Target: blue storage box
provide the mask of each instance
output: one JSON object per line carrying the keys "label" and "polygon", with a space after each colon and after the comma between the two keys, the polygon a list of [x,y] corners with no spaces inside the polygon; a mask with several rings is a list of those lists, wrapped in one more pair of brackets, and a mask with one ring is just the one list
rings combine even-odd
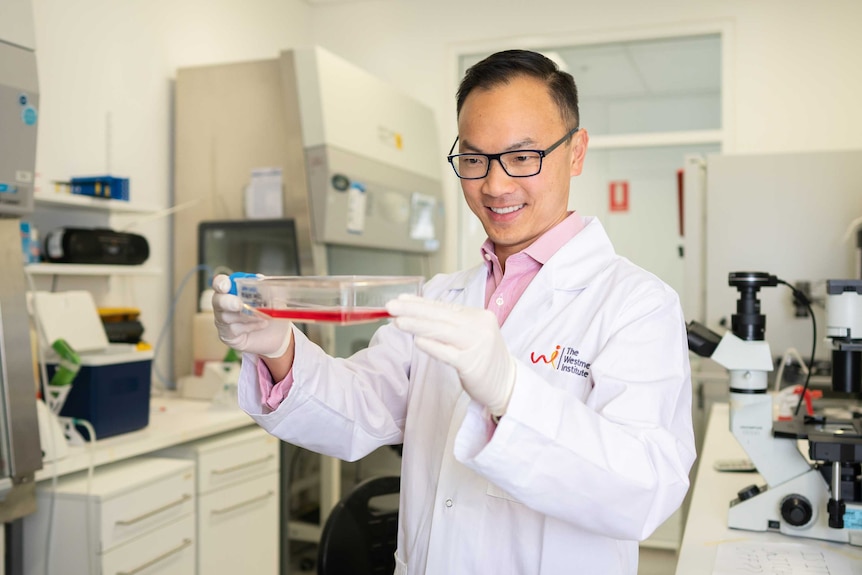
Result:
{"label": "blue storage box", "polygon": [[129,199],[129,179],[103,175],[105,176],[81,177],[75,177],[71,179],[71,192],[74,194],[128,201]]}
{"label": "blue storage box", "polygon": [[[93,425],[97,440],[141,429],[148,425],[150,408],[152,351],[108,352],[95,354],[81,354],[81,366],[59,415],[88,420]],[[56,364],[48,364],[49,382]],[[78,426],[78,430],[86,439],[88,435],[85,427]],[[118,346],[127,349],[134,346]]]}

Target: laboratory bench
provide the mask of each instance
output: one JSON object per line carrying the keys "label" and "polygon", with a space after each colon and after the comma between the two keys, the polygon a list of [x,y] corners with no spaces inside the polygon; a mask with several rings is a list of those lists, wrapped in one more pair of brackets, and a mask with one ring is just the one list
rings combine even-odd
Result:
{"label": "laboratory bench", "polygon": [[171,394],[163,396],[152,396],[150,404],[149,424],[145,428],[96,441],[92,452],[90,444],[69,447],[69,454],[59,461],[45,463],[42,470],[38,471],[35,478],[37,482],[52,478],[55,473],[59,476],[88,469],[92,462],[96,467],[150,453],[169,447],[256,424],[249,416],[238,408],[216,406],[209,401],[183,399]]}
{"label": "laboratory bench", "polygon": [[[730,501],[736,498],[738,491],[752,484],[762,485],[766,483],[757,472],[719,472],[713,467],[717,461],[746,459],[747,455],[731,433],[729,427],[729,407],[727,403],[715,403],[711,407],[702,448],[698,454],[699,462],[678,557],[676,575],[696,575],[747,573],[772,573],[773,571],[744,569],[734,570],[727,567],[721,569],[715,564],[722,544],[752,544],[775,551],[780,549],[770,547],[793,545],[795,549],[821,552],[838,557],[847,563],[846,570],[810,571],[820,573],[839,573],[849,575],[862,575],[862,547],[784,535],[773,532],[759,532],[731,529],[727,526],[727,512]],[[804,572],[797,570],[774,571],[791,575]],[[725,553],[725,557],[733,553]]]}
{"label": "laboratory bench", "polygon": [[36,475],[37,511],[23,518],[22,572],[55,575],[73,572],[132,573],[144,570],[155,575],[224,574],[241,572],[246,566],[259,573],[278,573],[280,557],[280,442],[262,429],[238,407],[168,395],[151,397],[148,425],[143,429],[105,438],[92,444],[70,446],[68,455],[58,461],[46,463]]}

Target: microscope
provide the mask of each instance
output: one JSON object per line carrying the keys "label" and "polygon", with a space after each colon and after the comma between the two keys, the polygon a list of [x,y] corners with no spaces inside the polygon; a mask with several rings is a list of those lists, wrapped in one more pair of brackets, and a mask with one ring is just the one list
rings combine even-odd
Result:
{"label": "microscope", "polygon": [[[687,325],[689,347],[692,352],[715,361],[730,372],[730,429],[767,485],[751,485],[741,490],[729,505],[728,527],[756,531],[776,531],[787,535],[862,545],[862,418],[834,419],[818,416],[798,415],[791,421],[773,421],[773,398],[768,393],[768,372],[773,370],[773,360],[765,338],[766,317],[760,313],[759,290],[785,282],[765,272],[731,272],[728,284],[739,291],[736,312],[732,317],[731,329],[722,336],[693,321]],[[862,280],[827,280],[827,337],[832,340],[832,389],[840,394],[862,394]],[[808,459],[799,450],[800,439],[808,443]]]}

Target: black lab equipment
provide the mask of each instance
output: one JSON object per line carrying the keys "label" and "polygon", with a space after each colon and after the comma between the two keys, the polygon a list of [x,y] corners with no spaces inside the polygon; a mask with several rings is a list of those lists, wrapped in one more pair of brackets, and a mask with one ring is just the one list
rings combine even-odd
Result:
{"label": "black lab equipment", "polygon": [[47,261],[54,263],[92,264],[109,265],[140,265],[149,258],[149,248],[147,240],[142,236],[126,232],[119,232],[105,228],[84,228],[62,227],[53,230],[46,235],[44,253]]}

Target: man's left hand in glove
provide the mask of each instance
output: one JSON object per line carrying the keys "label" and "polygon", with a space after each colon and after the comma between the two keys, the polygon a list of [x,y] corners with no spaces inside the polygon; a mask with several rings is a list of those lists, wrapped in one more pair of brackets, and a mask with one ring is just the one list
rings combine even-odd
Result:
{"label": "man's left hand in glove", "polygon": [[516,377],[516,365],[503,339],[495,316],[490,311],[408,295],[403,295],[387,304],[387,310],[394,318],[394,326],[414,335],[417,347],[437,359],[454,367],[458,372],[463,388],[477,402],[487,407],[492,415],[501,416],[506,412]]}

